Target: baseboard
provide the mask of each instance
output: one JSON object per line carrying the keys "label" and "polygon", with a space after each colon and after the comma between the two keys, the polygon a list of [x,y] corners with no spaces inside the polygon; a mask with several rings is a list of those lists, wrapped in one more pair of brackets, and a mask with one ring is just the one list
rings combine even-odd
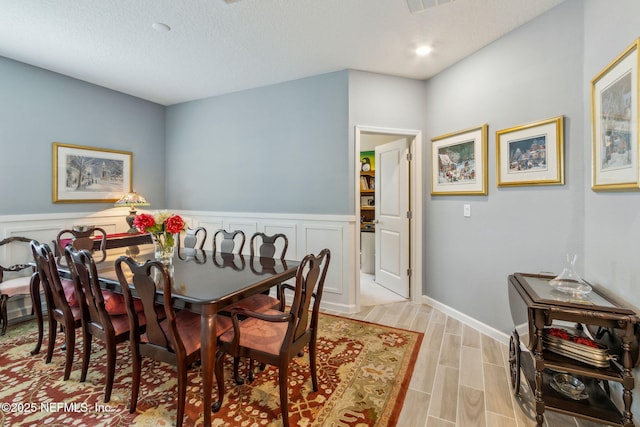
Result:
{"label": "baseboard", "polygon": [[506,345],[508,345],[510,336],[469,316],[425,295],[422,295],[422,302],[441,311],[451,317]]}

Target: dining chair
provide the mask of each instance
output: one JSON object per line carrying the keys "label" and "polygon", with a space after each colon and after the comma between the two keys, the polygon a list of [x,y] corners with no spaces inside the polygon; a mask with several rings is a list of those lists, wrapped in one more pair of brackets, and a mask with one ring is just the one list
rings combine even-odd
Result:
{"label": "dining chair", "polygon": [[[288,365],[293,358],[301,353],[308,346],[310,370],[313,390],[318,391],[316,356],[316,345],[318,318],[324,283],[330,260],[330,250],[324,249],[317,256],[310,254],[304,257],[296,272],[295,286],[281,284],[281,305],[285,306],[283,288],[293,289],[293,299],[290,307],[287,311],[273,310],[262,313],[255,312],[240,308],[233,309],[231,313],[233,328],[221,335],[219,339],[219,351],[216,357],[215,373],[217,378],[222,378],[224,354],[229,354],[235,357],[243,357],[263,363],[277,366],[279,371],[278,378],[282,419],[284,427],[289,427],[287,386],[288,376]],[[223,399],[224,389],[220,389],[218,395],[219,400],[215,406],[220,407]],[[253,371],[250,365],[249,381],[253,381]]]}
{"label": "dining chair", "polygon": [[[262,274],[261,269],[269,270],[269,265],[275,264],[275,262],[269,263],[276,258],[284,261],[288,245],[288,239],[285,234],[280,233],[272,235],[267,235],[261,232],[254,233],[250,240],[250,246],[251,252],[249,266],[255,274]],[[224,309],[229,312],[234,308],[244,308],[251,311],[264,311],[275,308],[280,307],[280,300],[269,295],[269,289],[262,293],[250,296],[239,301]],[[255,266],[260,265],[260,270]],[[266,265],[262,262],[266,262]]]}
{"label": "dining chair", "polygon": [[106,244],[107,242],[107,233],[103,228],[95,227],[91,227],[82,230],[64,229],[59,232],[56,238],[56,242],[58,251],[58,264],[62,266],[62,261],[65,257],[64,253],[66,245],[70,244],[78,250],[84,249],[89,251],[94,255],[94,242],[99,239],[100,243],[99,251],[101,254],[100,258],[94,259],[97,264],[105,261],[107,256]]}
{"label": "dining chair", "polygon": [[64,376],[65,381],[69,378],[71,370],[75,348],[75,329],[81,327],[81,310],[78,303],[73,281],[59,278],[57,259],[48,245],[32,240],[30,244],[40,280],[45,296],[48,312],[49,339],[45,363],[51,363],[56,337],[59,322],[64,333],[66,352]]}
{"label": "dining chair", "polygon": [[[0,323],[2,327],[0,335],[5,335],[8,324],[8,315],[7,306],[9,298],[19,295],[26,295],[30,294],[30,285],[31,275],[25,275],[24,270],[33,268],[31,265],[25,262],[6,266],[0,265]],[[22,248],[29,255],[29,244],[31,240],[25,237],[15,236],[11,236],[0,241],[0,246],[10,247],[17,253],[19,249],[17,243],[23,243]]]}
{"label": "dining chair", "polygon": [[[78,298],[80,308],[83,337],[82,366],[80,382],[84,382],[87,376],[91,353],[92,338],[95,337],[103,342],[105,346],[107,357],[106,382],[104,396],[105,403],[110,401],[115,375],[117,344],[125,342],[129,339],[130,327],[123,296],[107,290],[101,289],[96,265],[90,252],[85,249],[79,250],[68,244],[65,248],[65,255]],[[143,329],[146,324],[141,300],[135,298],[134,302],[139,324]],[[161,305],[156,305],[159,316],[164,316],[164,311]]]}
{"label": "dining chair", "polygon": [[183,260],[194,260],[198,263],[203,263],[207,260],[203,250],[207,237],[207,232],[205,227],[198,227],[194,229],[188,228],[184,237],[181,242],[181,237],[178,233],[178,257]]}
{"label": "dining chair", "polygon": [[194,229],[192,228],[187,228],[182,244],[181,244],[180,240],[181,238],[179,233],[178,237],[178,247],[191,248],[203,249],[207,238],[207,232],[206,228],[202,227],[198,227]]}
{"label": "dining chair", "polygon": [[[176,425],[182,427],[185,409],[187,370],[192,364],[200,359],[201,337],[201,315],[186,310],[173,311],[171,279],[168,269],[161,262],[148,260],[142,264],[129,257],[121,256],[115,262],[116,273],[122,288],[131,332],[130,338],[133,362],[132,388],[130,408],[130,413],[135,412],[141,379],[141,358],[144,356],[176,366],[178,383],[178,404]],[[142,301],[146,323],[146,333],[141,329],[138,315],[135,310],[131,286]],[[155,308],[156,293],[162,292],[166,318],[161,320]],[[231,328],[231,321],[219,315],[217,322],[218,336]],[[223,387],[221,380],[217,380],[219,390]]]}
{"label": "dining chair", "polygon": [[[219,229],[214,233],[213,240],[213,246],[212,248],[215,255],[216,252],[227,253],[236,253],[241,254],[244,247],[246,237],[242,230],[237,230],[229,232],[223,229]],[[221,243],[217,243],[219,239]]]}

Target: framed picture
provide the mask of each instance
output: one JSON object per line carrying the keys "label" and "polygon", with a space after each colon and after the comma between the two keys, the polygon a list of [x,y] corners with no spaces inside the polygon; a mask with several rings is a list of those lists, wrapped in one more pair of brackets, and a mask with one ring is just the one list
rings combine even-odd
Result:
{"label": "framed picture", "polygon": [[640,190],[638,142],[638,48],[640,39],[639,38],[593,79],[591,84],[593,153],[592,189],[596,191],[626,190]]}
{"label": "framed picture", "polygon": [[375,171],[375,151],[365,151],[360,152],[361,172]]}
{"label": "framed picture", "polygon": [[497,187],[564,184],[563,135],[563,116],[562,116],[497,131],[496,136],[497,168]]}
{"label": "framed picture", "polygon": [[488,124],[483,124],[482,126],[440,136],[432,139],[432,195],[487,195],[487,146]]}
{"label": "framed picture", "polygon": [[128,152],[65,144],[54,141],[53,146],[53,203],[101,202],[115,202],[124,194],[132,191],[132,153]]}

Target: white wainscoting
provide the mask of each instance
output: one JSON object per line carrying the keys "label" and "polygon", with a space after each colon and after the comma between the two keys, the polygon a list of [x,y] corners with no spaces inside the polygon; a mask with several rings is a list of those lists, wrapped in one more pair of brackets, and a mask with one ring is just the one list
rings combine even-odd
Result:
{"label": "white wainscoting", "polygon": [[[243,230],[247,238],[243,253],[248,254],[250,250],[248,240],[253,233],[260,231],[267,234],[282,233],[288,237],[289,243],[287,258],[299,260],[308,253],[317,253],[324,248],[329,248],[331,252],[331,262],[325,283],[323,299],[323,307],[350,314],[356,310],[355,282],[357,273],[354,262],[356,230],[359,226],[354,215],[343,215],[274,214],[196,211],[177,211],[171,211],[182,215],[191,227],[203,226],[207,229],[208,237],[204,249],[211,249],[213,233],[222,227],[228,230]],[[104,228],[107,233],[127,232],[128,228],[125,219],[128,209],[115,208],[99,212],[86,213],[42,214],[0,216],[0,239],[12,236],[21,236],[52,244],[61,229],[70,228],[75,225],[91,225]],[[0,248],[0,264],[7,266],[22,262],[30,261],[33,257],[25,244],[23,249]],[[31,313],[31,302],[29,297],[14,297],[9,300],[8,309],[10,321]]]}

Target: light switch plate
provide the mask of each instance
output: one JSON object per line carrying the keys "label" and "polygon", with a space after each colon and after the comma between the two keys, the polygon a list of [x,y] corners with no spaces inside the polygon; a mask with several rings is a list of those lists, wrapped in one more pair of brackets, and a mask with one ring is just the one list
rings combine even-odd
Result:
{"label": "light switch plate", "polygon": [[465,217],[470,217],[471,215],[471,213],[470,204],[464,204],[463,209],[464,218]]}

